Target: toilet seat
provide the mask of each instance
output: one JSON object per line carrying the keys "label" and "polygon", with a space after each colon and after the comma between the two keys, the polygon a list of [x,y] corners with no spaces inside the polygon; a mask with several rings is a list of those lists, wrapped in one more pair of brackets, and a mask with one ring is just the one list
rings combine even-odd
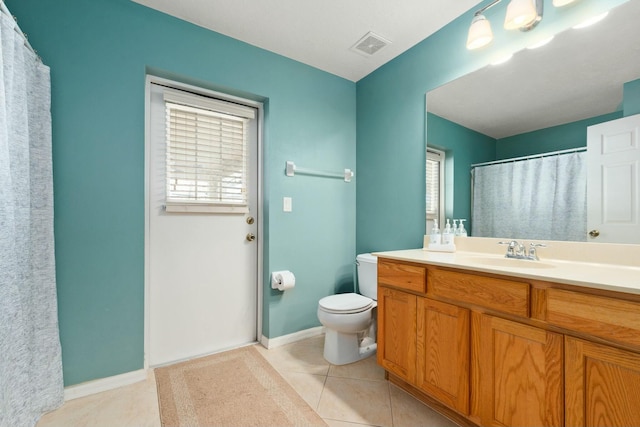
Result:
{"label": "toilet seat", "polygon": [[319,301],[319,308],[328,313],[343,314],[348,314],[359,313],[370,309],[374,305],[374,301],[372,299],[356,293],[346,293],[342,294],[338,294],[325,297]]}

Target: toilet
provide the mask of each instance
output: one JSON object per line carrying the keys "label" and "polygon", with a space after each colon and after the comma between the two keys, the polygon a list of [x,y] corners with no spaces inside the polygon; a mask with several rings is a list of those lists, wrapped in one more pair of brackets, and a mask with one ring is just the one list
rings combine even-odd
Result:
{"label": "toilet", "polygon": [[333,295],[322,298],[319,302],[317,311],[318,319],[325,328],[324,358],[333,365],[342,365],[358,361],[375,354],[377,345],[375,341],[376,337],[375,309],[377,305],[377,257],[370,254],[361,254],[356,257],[359,289],[360,293],[346,293]]}

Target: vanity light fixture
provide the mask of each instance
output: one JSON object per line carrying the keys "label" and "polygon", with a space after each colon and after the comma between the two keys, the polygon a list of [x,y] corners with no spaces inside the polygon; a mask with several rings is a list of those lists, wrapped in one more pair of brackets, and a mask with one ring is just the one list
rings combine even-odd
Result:
{"label": "vanity light fixture", "polygon": [[488,9],[500,2],[502,0],[494,0],[492,2],[475,12],[468,34],[466,46],[470,50],[478,49],[490,43],[493,39],[493,33],[491,29],[490,23],[483,14]]}
{"label": "vanity light fixture", "polygon": [[[519,29],[522,31],[528,31],[535,27],[542,18],[544,0],[510,0],[507,9],[504,25],[504,29]],[[493,39],[493,34],[491,28],[490,23],[483,14],[485,11],[501,1],[502,0],[495,0],[475,12],[468,34],[466,46],[469,50],[477,49],[490,43]]]}
{"label": "vanity light fixture", "polygon": [[474,15],[469,31],[466,45],[467,49],[472,50],[482,47],[490,43],[493,39],[493,33],[489,22],[483,14]]}

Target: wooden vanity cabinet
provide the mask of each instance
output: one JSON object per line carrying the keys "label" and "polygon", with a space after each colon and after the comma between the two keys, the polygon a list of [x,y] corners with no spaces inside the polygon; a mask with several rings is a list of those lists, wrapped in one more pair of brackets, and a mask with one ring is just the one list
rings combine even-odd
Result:
{"label": "wooden vanity cabinet", "polygon": [[409,293],[385,287],[378,287],[378,306],[377,311],[378,333],[377,362],[383,368],[410,383],[415,383],[416,363],[416,321],[417,297]]}
{"label": "wooden vanity cabinet", "polygon": [[461,423],[494,426],[640,426],[640,298],[611,292],[591,291],[545,282],[533,282],[514,277],[483,274],[382,258],[378,262],[378,362],[388,373],[391,381]]}
{"label": "wooden vanity cabinet", "polygon": [[481,425],[492,426],[563,426],[563,374],[562,370],[563,350],[563,335],[486,314],[473,313],[473,349],[472,356],[474,389],[472,395],[474,416],[479,419]]}
{"label": "wooden vanity cabinet", "polygon": [[417,297],[417,357],[416,386],[426,393],[434,397],[448,406],[465,415],[469,413],[470,337],[470,310],[422,297]]}
{"label": "wooden vanity cabinet", "polygon": [[640,426],[640,354],[571,337],[565,337],[565,375],[566,387],[565,391],[566,427],[593,426]]}

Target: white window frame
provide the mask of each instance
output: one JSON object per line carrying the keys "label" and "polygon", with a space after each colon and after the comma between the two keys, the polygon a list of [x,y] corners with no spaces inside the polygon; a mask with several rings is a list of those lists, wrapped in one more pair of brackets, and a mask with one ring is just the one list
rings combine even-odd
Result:
{"label": "white window frame", "polygon": [[[429,147],[426,148],[426,167],[425,171],[426,177],[426,195],[425,193],[426,209],[425,215],[426,221],[426,227],[427,233],[433,226],[433,220],[437,218],[440,229],[444,228],[445,204],[445,165],[446,155],[444,151]],[[435,186],[430,183],[429,162],[437,162],[439,167],[438,182]],[[437,190],[438,192],[437,198],[438,200],[438,206],[434,209],[429,210],[430,191]]]}

